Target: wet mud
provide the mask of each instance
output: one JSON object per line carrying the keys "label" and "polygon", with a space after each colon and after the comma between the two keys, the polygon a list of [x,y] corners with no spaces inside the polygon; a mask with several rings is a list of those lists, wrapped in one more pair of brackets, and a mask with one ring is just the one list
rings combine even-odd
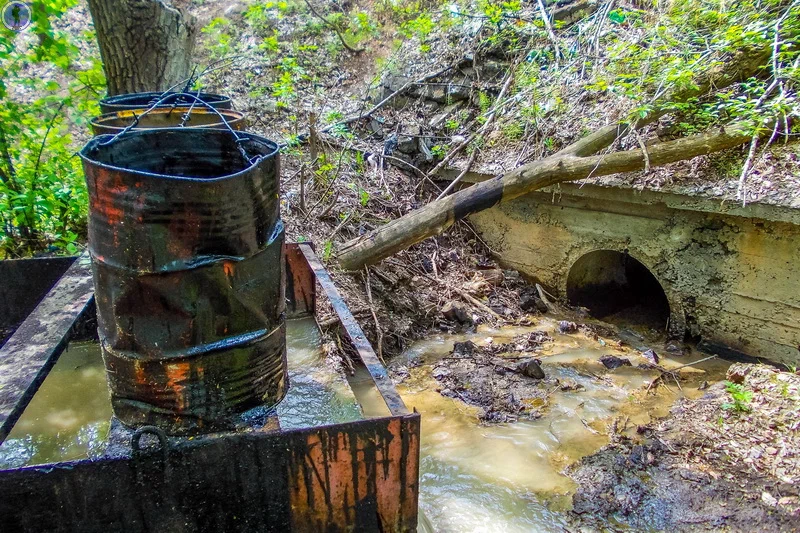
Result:
{"label": "wet mud", "polygon": [[638,427],[635,436],[618,436],[606,447],[570,468],[568,473],[578,485],[570,515],[571,524],[582,531],[610,530],[669,531],[800,531],[800,489],[798,419],[800,376],[762,365],[736,364],[728,373],[729,378],[736,379],[737,372],[748,374],[739,383],[753,395],[744,408],[735,409],[731,394],[723,382],[712,386],[702,398],[679,401],[668,417],[657,423]]}

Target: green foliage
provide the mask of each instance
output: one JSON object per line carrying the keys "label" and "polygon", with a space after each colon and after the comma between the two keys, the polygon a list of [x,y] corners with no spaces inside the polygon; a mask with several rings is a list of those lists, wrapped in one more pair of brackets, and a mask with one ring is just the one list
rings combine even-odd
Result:
{"label": "green foliage", "polygon": [[[699,72],[721,66],[722,62],[741,53],[757,55],[757,51],[773,50],[778,19],[787,11],[788,3],[782,0],[740,0],[729,2],[718,0],[677,0],[669,5],[663,15],[618,9],[609,12],[609,19],[617,25],[631,25],[636,28],[637,40],[631,41],[628,32],[610,32],[604,42],[606,54],[605,70],[597,70],[597,77],[585,86],[589,91],[617,93],[639,103],[633,116],[644,116],[653,111],[653,102],[658,96],[681,95],[696,88],[695,81]],[[773,71],[773,79],[780,79],[784,90],[769,89],[770,80],[765,77],[751,79],[716,94],[710,99],[694,99],[678,104],[667,105],[666,109],[679,112],[682,116],[682,129],[686,133],[705,130],[711,125],[743,120],[750,121],[757,127],[771,123],[775,117],[797,116],[798,103],[794,91],[785,89],[800,79],[798,38],[800,34],[800,5],[795,5],[778,29],[779,53],[766,67]],[[768,90],[775,94],[764,96]]]}
{"label": "green foliage", "polygon": [[520,0],[515,0],[496,2],[490,0],[480,1],[480,8],[490,23],[500,26],[503,21],[508,18],[513,18],[513,14],[518,13],[521,9],[521,4]]}
{"label": "green foliage", "polygon": [[325,262],[329,261],[332,256],[334,248],[333,240],[329,239],[324,242],[323,249],[322,258]]}
{"label": "green foliage", "polygon": [[230,55],[234,52],[234,47],[232,43],[235,42],[232,35],[228,31],[230,23],[227,19],[221,18],[215,18],[200,31],[207,37],[207,45],[211,55],[214,58],[221,58]]}
{"label": "green foliage", "polygon": [[731,395],[732,402],[727,402],[722,405],[722,409],[738,412],[750,412],[751,408],[749,404],[752,399],[752,392],[747,390],[741,385],[726,380],[725,384],[726,390]]}
{"label": "green foliage", "polygon": [[[34,1],[32,26],[21,35],[0,26],[0,252],[7,257],[27,255],[43,251],[64,251],[75,254],[79,241],[85,240],[87,197],[80,160],[74,155],[76,147],[69,131],[87,127],[89,119],[98,113],[97,101],[105,83],[101,63],[95,57],[78,64],[80,41],[95,38],[90,32],[75,37],[54,29],[52,22],[77,4],[77,0]],[[45,77],[30,76],[30,67],[52,72]],[[28,33],[32,33],[37,37],[30,40]]]}

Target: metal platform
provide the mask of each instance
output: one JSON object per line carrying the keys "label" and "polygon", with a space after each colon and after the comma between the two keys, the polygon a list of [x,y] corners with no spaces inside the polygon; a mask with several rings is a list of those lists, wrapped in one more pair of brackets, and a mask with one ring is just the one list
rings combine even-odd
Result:
{"label": "metal platform", "polygon": [[[346,338],[365,365],[392,416],[288,431],[242,431],[187,439],[162,437],[161,444],[138,451],[134,442],[130,452],[117,456],[0,470],[0,531],[162,532],[345,531],[417,531],[420,415],[407,409],[355,319],[309,244],[286,244],[287,315],[291,319],[315,314],[318,284],[336,311]],[[6,437],[74,333],[91,312],[91,275],[86,257],[79,257],[0,350],[0,443]]]}

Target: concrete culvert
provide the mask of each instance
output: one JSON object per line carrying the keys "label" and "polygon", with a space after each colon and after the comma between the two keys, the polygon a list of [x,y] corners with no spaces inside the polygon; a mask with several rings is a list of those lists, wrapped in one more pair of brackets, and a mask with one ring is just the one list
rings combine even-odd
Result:
{"label": "concrete culvert", "polygon": [[587,308],[592,316],[614,322],[648,326],[658,330],[665,330],[670,314],[669,302],[663,289],[658,281],[643,264],[628,254],[612,250],[597,250],[584,255],[575,262],[569,272],[567,280],[567,295],[571,304]]}

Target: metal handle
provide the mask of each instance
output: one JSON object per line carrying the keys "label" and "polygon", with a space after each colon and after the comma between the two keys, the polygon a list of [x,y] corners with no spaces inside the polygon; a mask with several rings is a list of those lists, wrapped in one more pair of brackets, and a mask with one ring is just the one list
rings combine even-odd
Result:
{"label": "metal handle", "polygon": [[158,439],[161,452],[166,459],[169,451],[169,445],[167,437],[163,430],[155,426],[142,426],[135,431],[131,438],[131,447],[133,456],[136,457],[141,456],[144,452],[141,447],[141,437],[146,434],[154,435]]}

